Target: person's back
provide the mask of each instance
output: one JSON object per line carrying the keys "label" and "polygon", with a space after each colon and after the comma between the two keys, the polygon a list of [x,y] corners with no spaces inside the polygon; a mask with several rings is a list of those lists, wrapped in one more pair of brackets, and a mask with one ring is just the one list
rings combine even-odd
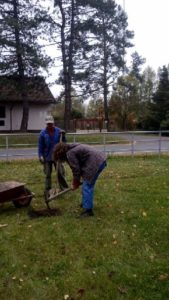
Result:
{"label": "person's back", "polygon": [[91,182],[95,174],[98,170],[101,163],[102,164],[106,159],[106,158],[103,152],[99,151],[92,147],[87,145],[73,143],[75,144],[72,144],[68,145],[67,158],[69,162],[69,164],[73,166],[73,168],[77,170],[78,169],[80,170],[80,174],[83,178],[85,180],[89,182]]}

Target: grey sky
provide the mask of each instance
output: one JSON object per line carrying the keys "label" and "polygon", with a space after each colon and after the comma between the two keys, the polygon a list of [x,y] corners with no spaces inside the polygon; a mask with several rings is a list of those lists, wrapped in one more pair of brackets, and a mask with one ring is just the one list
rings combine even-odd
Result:
{"label": "grey sky", "polygon": [[150,65],[156,72],[158,68],[169,64],[169,39],[168,41],[169,19],[168,15],[169,13],[169,0],[116,0],[117,3],[123,6],[125,3],[125,10],[128,16],[129,29],[135,31],[135,36],[134,40],[135,48],[131,51],[135,50],[143,57],[147,60],[145,66]]}

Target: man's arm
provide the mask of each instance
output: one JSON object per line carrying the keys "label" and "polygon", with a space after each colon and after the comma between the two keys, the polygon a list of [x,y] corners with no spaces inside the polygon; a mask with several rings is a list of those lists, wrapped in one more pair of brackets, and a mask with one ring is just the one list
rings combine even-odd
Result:
{"label": "man's arm", "polygon": [[81,184],[80,182],[81,172],[80,168],[79,161],[76,156],[76,152],[75,154],[72,150],[71,152],[67,153],[68,162],[73,174],[72,188],[73,190],[77,189],[80,185]]}
{"label": "man's arm", "polygon": [[39,161],[42,163],[44,163],[44,140],[42,132],[41,132],[39,136],[38,145],[38,153]]}

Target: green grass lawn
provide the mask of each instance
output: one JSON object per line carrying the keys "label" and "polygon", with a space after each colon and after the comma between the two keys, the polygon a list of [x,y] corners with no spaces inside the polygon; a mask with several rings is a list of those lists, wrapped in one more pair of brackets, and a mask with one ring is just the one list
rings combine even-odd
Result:
{"label": "green grass lawn", "polygon": [[[95,192],[95,216],[81,220],[77,218],[81,210],[79,206],[81,199],[81,194],[80,190],[68,193],[61,198],[51,202],[51,207],[61,209],[61,215],[53,217],[43,217],[31,220],[27,212],[32,209],[46,209],[43,197],[43,177],[42,166],[35,160],[4,162],[0,162],[0,181],[14,180],[25,182],[27,187],[37,194],[31,203],[31,207],[17,210],[10,201],[0,207],[0,300],[60,300],[64,299],[101,300],[169,300],[169,160],[169,156],[116,157],[108,158],[108,166],[101,175],[96,185]],[[67,178],[71,183],[71,174],[67,168]]]}
{"label": "green grass lawn", "polygon": [[15,148],[32,147],[36,147],[38,142],[38,136],[37,134],[33,134],[23,135],[25,134],[20,135],[16,135],[12,134],[8,136],[4,135],[0,135],[0,148],[5,148],[7,143],[9,148]]}
{"label": "green grass lawn", "polygon": [[[71,133],[66,135],[67,142],[72,143],[72,142],[92,144],[104,144],[104,139],[107,144],[110,143],[125,143],[128,142],[121,137],[116,135],[111,134],[105,135],[103,133],[83,134],[75,134]],[[7,143],[9,148],[18,148],[33,147],[37,147],[39,134],[30,134],[16,135],[12,134],[8,136],[8,140],[6,140],[6,135],[0,135],[0,149],[5,148]]]}

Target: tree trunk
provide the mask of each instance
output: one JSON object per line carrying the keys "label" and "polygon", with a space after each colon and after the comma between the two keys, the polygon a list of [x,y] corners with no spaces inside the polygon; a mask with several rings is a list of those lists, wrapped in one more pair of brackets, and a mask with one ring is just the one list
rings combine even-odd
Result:
{"label": "tree trunk", "polygon": [[24,132],[28,131],[27,130],[29,114],[29,105],[27,97],[27,93],[25,83],[24,66],[22,58],[22,46],[20,41],[20,37],[18,17],[18,0],[13,0],[13,4],[15,23],[16,21],[15,30],[16,49],[17,60],[18,68],[18,72],[19,78],[18,87],[16,87],[20,90],[23,106],[23,112],[20,130]]}
{"label": "tree trunk", "polygon": [[68,73],[68,77],[67,75],[68,81],[68,100],[67,117],[67,123],[66,121],[67,128],[65,129],[70,130],[71,110],[72,112],[72,94],[71,96],[72,88],[72,83],[73,65],[73,53],[74,35],[74,27],[75,9],[75,0],[72,0],[71,3],[71,20],[70,37],[69,50],[68,52],[69,56]]}
{"label": "tree trunk", "polygon": [[28,103],[26,88],[25,80],[24,77],[22,81],[21,79],[21,92],[23,104],[23,112],[21,124],[20,130],[23,132],[26,132],[28,128],[29,112],[29,101]]}
{"label": "tree trunk", "polygon": [[104,66],[103,83],[103,87],[104,103],[104,113],[106,124],[106,128],[108,132],[109,130],[109,118],[108,109],[108,105],[107,101],[108,102],[107,98],[108,94],[107,75],[107,59],[106,42],[105,32],[104,17],[103,19],[103,47],[104,47],[103,51],[104,59],[104,63],[102,64],[104,64],[103,68]]}
{"label": "tree trunk", "polygon": [[74,28],[75,8],[75,0],[71,0],[71,14],[70,35],[70,39],[69,46],[70,47],[66,48],[65,34],[66,24],[66,19],[65,12],[63,6],[62,0],[60,1],[59,2],[59,6],[62,17],[61,34],[61,48],[62,52],[63,68],[63,78],[65,93],[65,101],[64,122],[64,129],[69,132],[70,128],[71,113],[72,107],[72,99],[71,95],[72,89],[72,84],[73,64],[73,53],[74,33]]}

